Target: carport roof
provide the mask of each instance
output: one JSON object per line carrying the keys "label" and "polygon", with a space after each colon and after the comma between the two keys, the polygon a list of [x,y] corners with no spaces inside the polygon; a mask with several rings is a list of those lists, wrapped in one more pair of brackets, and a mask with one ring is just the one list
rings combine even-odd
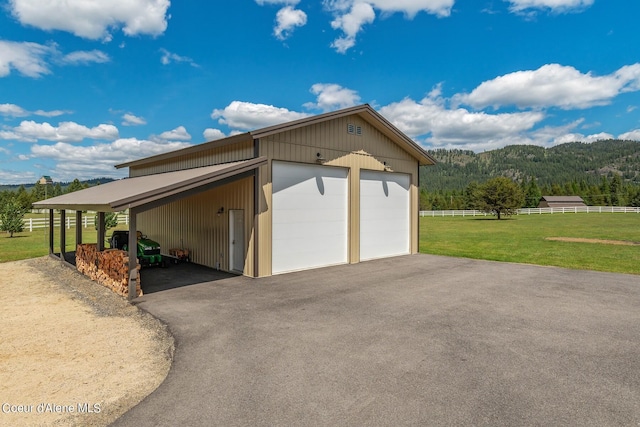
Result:
{"label": "carport roof", "polygon": [[247,160],[197,168],[124,179],[115,181],[34,203],[35,208],[79,210],[90,210],[102,212],[115,212],[130,208],[139,208],[144,209],[145,205],[157,204],[164,199],[169,200],[180,198],[181,193],[190,193],[197,192],[199,188],[204,191],[210,185],[225,179],[232,178],[261,166],[268,161],[264,156]]}

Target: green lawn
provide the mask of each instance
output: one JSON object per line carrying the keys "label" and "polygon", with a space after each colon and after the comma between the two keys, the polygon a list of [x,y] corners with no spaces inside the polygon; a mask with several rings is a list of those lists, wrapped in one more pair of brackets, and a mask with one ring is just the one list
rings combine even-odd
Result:
{"label": "green lawn", "polygon": [[544,240],[548,237],[564,237],[623,241],[640,243],[640,214],[605,213],[599,214],[582,214],[520,215],[498,221],[493,217],[425,217],[420,219],[420,252],[432,254],[563,267],[567,268],[626,273],[640,274],[640,245],[628,246],[597,243],[579,243]]}
{"label": "green lawn", "polygon": [[[47,255],[49,250],[48,241],[48,229],[42,228],[34,229],[34,232],[29,232],[27,227],[26,231],[14,234],[14,238],[10,238],[8,233],[0,232],[0,262],[5,262],[38,257]],[[97,233],[92,225],[83,229],[83,243],[96,243]],[[75,251],[75,227],[66,230],[66,251],[69,252]],[[60,230],[57,226],[54,231],[54,252],[60,252]],[[126,229],[126,225],[122,224],[114,229]],[[107,236],[111,236],[112,228],[107,232]]]}
{"label": "green lawn", "polygon": [[[546,237],[566,237],[640,242],[640,214],[605,213],[601,214],[583,214],[521,215],[498,221],[491,217],[426,217],[420,219],[420,252],[441,255],[555,266],[578,269],[640,274],[640,245],[628,246],[593,243],[577,243],[545,240]],[[42,256],[48,254],[47,229],[38,229],[33,232],[18,233],[12,239],[5,233],[0,233],[0,262],[11,261]],[[96,230],[92,227],[84,229],[83,240],[87,243],[96,243]],[[75,227],[67,230],[67,251],[75,251]],[[59,229],[55,228],[55,251],[59,251]],[[118,228],[126,229],[126,225],[122,224]]]}

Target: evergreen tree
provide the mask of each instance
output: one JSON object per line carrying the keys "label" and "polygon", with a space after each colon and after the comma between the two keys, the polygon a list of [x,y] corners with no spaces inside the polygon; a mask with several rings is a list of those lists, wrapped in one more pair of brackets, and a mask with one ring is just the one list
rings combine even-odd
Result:
{"label": "evergreen tree", "polygon": [[85,188],[80,181],[76,178],[71,183],[67,188],[66,191],[67,194],[70,193],[81,190]]}
{"label": "evergreen tree", "polygon": [[525,191],[525,207],[534,208],[538,207],[539,203],[541,199],[542,195],[541,191],[536,182],[536,180],[532,178],[527,187]]}
{"label": "evergreen tree", "polygon": [[609,186],[610,190],[610,198],[612,206],[624,206],[624,198],[623,193],[622,182],[621,178],[619,174],[614,174],[612,178]]}
{"label": "evergreen tree", "polygon": [[8,232],[11,238],[13,237],[14,233],[20,232],[23,230],[24,224],[23,219],[27,210],[23,207],[17,196],[9,198],[3,202],[0,208],[0,231]]}

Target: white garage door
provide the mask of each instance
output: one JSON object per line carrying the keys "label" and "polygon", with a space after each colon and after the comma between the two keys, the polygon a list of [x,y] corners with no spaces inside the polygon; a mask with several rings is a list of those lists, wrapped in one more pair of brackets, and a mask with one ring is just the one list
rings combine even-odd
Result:
{"label": "white garage door", "polygon": [[403,174],[362,170],[360,184],[360,259],[365,260],[406,254],[410,254],[410,199],[409,195],[410,181],[410,176]]}
{"label": "white garage door", "polygon": [[347,170],[342,168],[279,162],[273,161],[272,262],[272,274],[338,264],[347,262],[348,199]]}

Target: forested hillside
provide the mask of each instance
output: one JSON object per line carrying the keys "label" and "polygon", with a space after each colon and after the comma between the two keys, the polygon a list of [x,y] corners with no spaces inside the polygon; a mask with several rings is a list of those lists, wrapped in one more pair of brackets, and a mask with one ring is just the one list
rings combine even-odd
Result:
{"label": "forested hillside", "polygon": [[[507,176],[520,184],[528,197],[527,205],[537,205],[536,194],[551,195],[580,195],[590,204],[619,205],[632,203],[640,190],[640,142],[615,140],[609,140],[590,143],[568,143],[549,148],[527,145],[514,145],[495,150],[477,154],[471,151],[457,150],[434,150],[429,153],[439,162],[436,166],[422,167],[420,171],[421,201],[422,208],[464,208],[464,192],[471,183],[482,183],[495,176]],[[616,193],[611,196],[611,185]]]}

